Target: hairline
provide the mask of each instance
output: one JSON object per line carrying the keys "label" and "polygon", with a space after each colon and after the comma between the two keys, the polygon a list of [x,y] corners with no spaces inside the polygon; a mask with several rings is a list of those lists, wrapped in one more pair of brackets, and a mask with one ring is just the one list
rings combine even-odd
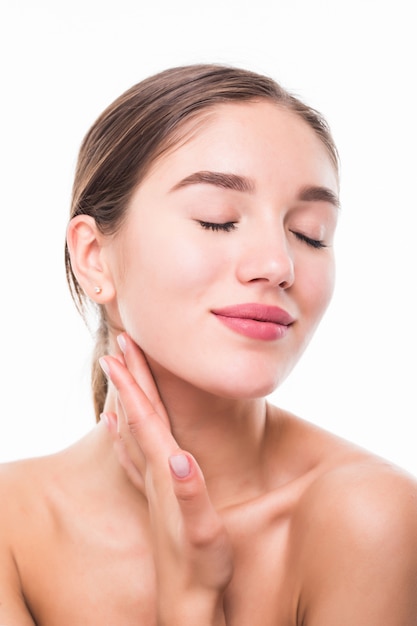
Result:
{"label": "hairline", "polygon": [[[139,174],[136,183],[132,188],[127,201],[127,206],[138,188],[152,173],[162,160],[191,141],[198,133],[214,116],[217,110],[225,106],[236,105],[241,106],[266,102],[270,103],[278,109],[287,112],[300,121],[313,132],[323,146],[335,172],[337,182],[339,187],[339,170],[337,161],[332,151],[317,131],[299,112],[292,108],[288,101],[279,101],[270,95],[262,95],[238,100],[229,99],[222,102],[211,103],[188,115],[182,121],[178,122],[157,147],[154,154],[150,155],[148,163]],[[121,229],[124,218],[119,225]]]}

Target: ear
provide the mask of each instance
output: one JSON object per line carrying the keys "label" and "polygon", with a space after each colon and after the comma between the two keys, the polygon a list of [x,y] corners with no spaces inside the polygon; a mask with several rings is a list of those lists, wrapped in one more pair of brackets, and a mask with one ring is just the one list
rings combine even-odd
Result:
{"label": "ear", "polygon": [[70,221],[67,231],[67,243],[73,271],[80,285],[88,297],[99,304],[103,304],[112,300],[116,294],[111,274],[107,266],[103,249],[105,237],[98,229],[93,217],[86,215],[78,215]]}

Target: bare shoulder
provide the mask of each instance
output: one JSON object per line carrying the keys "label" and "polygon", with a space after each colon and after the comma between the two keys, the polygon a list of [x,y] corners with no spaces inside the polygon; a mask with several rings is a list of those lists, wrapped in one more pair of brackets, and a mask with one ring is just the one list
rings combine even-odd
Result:
{"label": "bare shoulder", "polygon": [[303,617],[301,624],[312,625],[366,623],[370,626],[383,623],[387,626],[417,624],[417,483],[414,477],[389,463],[364,453],[348,456],[318,475],[305,492],[299,503],[295,532],[301,542],[297,553],[300,582],[300,613]]}
{"label": "bare shoulder", "polygon": [[37,502],[41,501],[35,495],[41,463],[36,460],[28,460],[0,465],[0,499],[2,503],[0,519],[0,624],[18,624],[24,626],[33,626],[34,622],[26,602],[18,565],[18,553],[21,546],[20,538],[25,534],[30,537],[33,522],[33,518],[36,514]]}
{"label": "bare shoulder", "polygon": [[48,486],[53,480],[55,464],[52,457],[27,459],[4,464],[0,464],[0,499],[3,504],[1,509],[0,522],[2,545],[6,542],[13,547],[18,546],[21,536],[27,534],[28,528],[33,528],[38,520],[45,524],[45,517],[44,512],[48,505]]}
{"label": "bare shoulder", "polygon": [[[75,472],[75,478],[71,470],[80,449],[75,445],[72,452],[70,448],[49,456],[21,460],[0,465],[0,566],[0,624],[18,624],[22,626],[33,626],[35,620],[31,615],[36,613],[36,602],[45,597],[44,589],[51,577],[51,556],[56,550],[56,539],[60,536],[62,513],[67,510],[61,505],[69,500],[67,492],[81,483],[80,472]],[[69,502],[70,508],[74,504]]]}
{"label": "bare shoulder", "polygon": [[273,444],[277,451],[276,458],[285,458],[286,465],[291,467],[294,498],[289,533],[289,574],[295,582],[295,595],[297,607],[297,626],[350,626],[355,623],[370,626],[417,626],[417,481],[412,475],[384,460],[310,423],[284,412],[271,412]]}
{"label": "bare shoulder", "polygon": [[305,492],[300,502],[300,515],[312,528],[333,530],[340,535],[340,527],[358,542],[362,540],[368,545],[385,539],[387,548],[393,543],[410,539],[417,541],[417,482],[415,478],[396,466],[362,452],[358,457],[343,459],[340,464],[328,469],[317,476]]}
{"label": "bare shoulder", "polygon": [[47,457],[32,458],[1,464],[0,465],[0,497],[7,498],[8,504],[5,511],[6,517],[13,515],[17,507],[19,507],[25,498],[35,498],[39,491],[45,487],[45,479],[49,476],[53,475],[53,468],[55,464],[53,456]]}
{"label": "bare shoulder", "polygon": [[2,502],[6,502],[7,506],[3,507],[0,522],[3,532],[15,545],[19,545],[23,536],[27,535],[25,529],[45,526],[48,522],[53,523],[52,516],[61,491],[69,491],[72,485],[86,484],[86,476],[79,469],[77,459],[83,455],[78,452],[83,448],[77,443],[68,448],[47,456],[24,459],[0,465],[0,497]]}
{"label": "bare shoulder", "polygon": [[2,502],[6,502],[7,506],[3,508],[0,523],[5,523],[12,518],[21,507],[25,496],[30,497],[36,490],[39,483],[38,477],[42,470],[43,460],[39,459],[26,459],[22,460],[0,464],[0,495]]}

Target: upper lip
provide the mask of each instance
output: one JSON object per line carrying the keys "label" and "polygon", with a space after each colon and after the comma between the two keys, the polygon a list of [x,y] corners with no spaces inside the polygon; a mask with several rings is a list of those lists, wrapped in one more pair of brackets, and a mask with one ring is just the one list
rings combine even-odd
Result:
{"label": "upper lip", "polygon": [[212,309],[212,313],[226,317],[240,318],[245,319],[250,319],[261,322],[269,322],[287,326],[291,324],[296,320],[286,311],[276,306],[260,304],[261,303],[244,303],[216,309]]}

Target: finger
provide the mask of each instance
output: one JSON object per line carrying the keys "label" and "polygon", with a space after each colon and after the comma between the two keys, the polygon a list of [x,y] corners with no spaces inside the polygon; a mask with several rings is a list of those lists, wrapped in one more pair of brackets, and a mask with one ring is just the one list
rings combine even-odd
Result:
{"label": "finger", "polygon": [[179,448],[170,431],[132,375],[124,365],[114,358],[108,356],[100,359],[101,366],[114,385],[119,395],[119,400],[123,409],[123,413],[130,432],[142,450],[147,460],[156,460],[161,458],[161,454],[167,457]]}
{"label": "finger", "polygon": [[202,472],[192,454],[179,450],[175,454],[171,455],[168,460],[173,480],[173,489],[181,511],[188,539],[193,543],[204,543],[212,538],[212,533],[217,530],[219,518],[210,500]]}
{"label": "finger", "polygon": [[223,522],[211,503],[206,487],[203,475],[196,461],[189,453],[180,450],[169,458],[169,463],[173,480],[173,488],[182,517],[182,527],[186,543],[194,554],[195,563],[200,563],[198,574],[198,578],[205,581],[207,585],[216,588],[227,585],[232,575],[232,555],[230,539]]}
{"label": "finger", "polygon": [[131,482],[138,491],[145,493],[145,487],[144,474],[137,465],[137,462],[134,462],[126,448],[125,441],[119,438],[114,441],[114,448],[121,467],[125,470],[126,474]]}
{"label": "finger", "polygon": [[132,483],[143,491],[143,487],[144,483],[143,478],[145,471],[146,464],[144,455],[139,446],[130,433],[126,425],[122,434],[118,426],[118,414],[110,412],[103,412],[100,417],[103,422],[106,426],[113,440],[113,446],[116,452],[120,464],[125,470]]}
{"label": "finger", "polygon": [[140,348],[126,333],[123,333],[116,338],[123,354],[127,367],[139,385],[142,389],[157,412],[167,423],[169,422],[166,410],[163,404],[155,381],[145,356],[143,352]]}

